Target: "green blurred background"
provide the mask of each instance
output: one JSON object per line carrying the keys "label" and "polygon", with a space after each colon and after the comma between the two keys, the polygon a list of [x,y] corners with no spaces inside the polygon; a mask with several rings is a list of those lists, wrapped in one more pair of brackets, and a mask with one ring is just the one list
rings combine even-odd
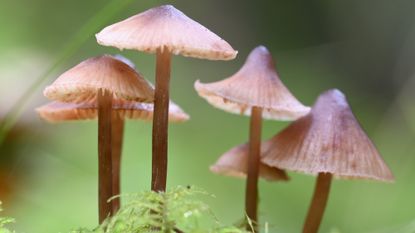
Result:
{"label": "green blurred background", "polygon": [[[239,69],[250,50],[261,44],[267,46],[273,54],[281,79],[297,98],[305,104],[311,105],[320,92],[336,86],[347,95],[355,114],[376,145],[396,176],[396,184],[387,184],[364,181],[335,181],[333,187],[321,232],[365,233],[415,232],[415,159],[413,142],[415,138],[415,108],[413,102],[415,95],[415,0],[342,0],[242,1],[231,0],[191,1],[137,1],[100,24],[93,32],[98,32],[102,27],[161,4],[172,4],[229,42],[239,53],[237,59],[228,62],[199,60],[175,56],[173,60],[171,98],[192,116],[188,123],[170,126],[169,169],[168,185],[198,185],[217,197],[206,199],[220,220],[228,225],[242,218],[245,186],[244,180],[218,176],[209,172],[208,167],[224,152],[236,145],[247,142],[249,118],[223,112],[212,107],[197,95],[192,84],[198,79],[204,82],[219,80],[229,76]],[[79,226],[94,227],[97,223],[97,125],[95,121],[52,125],[41,121],[34,111],[35,107],[48,101],[42,95],[42,89],[62,72],[89,57],[105,53],[120,53],[115,49],[98,46],[91,32],[86,43],[44,82],[31,98],[18,122],[0,148],[0,196],[6,214],[17,218],[15,229],[19,232],[35,233],[64,232]],[[57,1],[53,0],[0,0],[0,117],[4,115],[30,85],[53,64],[79,29],[110,1],[88,0]],[[260,183],[260,211],[262,223],[269,222],[272,233],[295,233],[300,231],[314,185],[314,177],[291,173],[292,180],[288,183]],[[129,121],[126,126],[122,166],[122,192],[135,192],[149,189],[151,169],[151,124],[147,122]],[[134,61],[142,74],[154,82],[155,56],[134,51],[124,51],[122,54]],[[263,130],[263,139],[269,138],[289,123],[266,121]]]}

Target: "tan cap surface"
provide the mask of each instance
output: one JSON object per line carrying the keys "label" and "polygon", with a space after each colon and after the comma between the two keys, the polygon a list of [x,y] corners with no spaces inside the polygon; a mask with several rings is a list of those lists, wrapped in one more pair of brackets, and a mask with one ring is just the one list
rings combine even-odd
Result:
{"label": "tan cap surface", "polygon": [[263,46],[258,46],[251,52],[242,68],[234,75],[226,79],[216,82],[205,84],[196,81],[195,88],[201,97],[205,98],[209,103],[216,107],[229,112],[238,114],[251,115],[251,107],[258,107],[263,108],[263,118],[282,120],[293,120],[305,115],[309,112],[309,107],[306,107],[297,100],[283,84],[277,75],[271,55],[267,49]]}
{"label": "tan cap surface", "polygon": [[86,120],[91,120],[97,118],[97,103],[81,103],[79,104],[58,102],[54,101],[37,108],[36,109],[41,118],[47,121],[52,123],[56,123],[65,121]]}
{"label": "tan cap surface", "polygon": [[308,115],[294,122],[281,132],[272,138],[270,146],[264,155],[263,162],[269,165],[289,170],[298,171],[310,174],[325,173],[331,173],[340,178],[350,178],[369,179],[385,181],[393,181],[394,177],[374,146],[355,118],[351,110],[343,93],[336,89],[332,89],[321,94]]}
{"label": "tan cap surface", "polygon": [[55,80],[55,82],[44,90],[44,95],[52,100],[63,102],[81,103],[90,101],[96,99],[97,95],[99,89],[106,89],[113,93],[115,99],[145,102],[152,102],[154,98],[154,91],[150,84],[138,73],[128,65],[117,59],[108,55],[105,55],[97,57],[91,58],[84,61],[73,68],[67,71]]}
{"label": "tan cap surface", "polygon": [[[222,175],[244,178],[247,176],[249,150],[249,146],[246,142],[245,144],[240,145],[233,148],[224,154],[219,158],[215,164],[210,167],[210,170],[215,173]],[[261,162],[260,163],[259,172],[259,176],[264,179],[268,181],[276,181],[281,180],[286,181],[289,179],[287,175],[283,170],[273,167],[271,167]],[[261,145],[261,152],[267,149],[269,143],[264,141]]]}
{"label": "tan cap surface", "polygon": [[[84,120],[91,120],[97,118],[97,106],[96,102],[75,104],[71,103],[51,102],[36,109],[36,110],[42,118],[50,122],[55,123],[67,121]],[[144,103],[121,101],[113,103],[113,114],[118,114],[122,119],[126,118],[131,119],[137,119],[151,121],[153,117],[153,111],[154,105],[151,103]],[[183,122],[189,120],[189,115],[184,112],[179,106],[172,102],[170,102],[169,111],[169,122]]]}
{"label": "tan cap surface", "polygon": [[168,48],[171,53],[191,57],[214,60],[226,60],[235,59],[237,52],[228,43],[206,28],[188,17],[180,11],[170,5],[165,5],[153,8],[107,27],[96,35],[98,43],[105,46],[112,46],[121,49],[133,49],[154,54],[158,49]]}

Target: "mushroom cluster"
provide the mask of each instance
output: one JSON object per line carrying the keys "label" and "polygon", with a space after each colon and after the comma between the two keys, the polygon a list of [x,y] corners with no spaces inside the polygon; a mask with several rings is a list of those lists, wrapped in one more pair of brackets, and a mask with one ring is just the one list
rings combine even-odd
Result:
{"label": "mushroom cluster", "polygon": [[[54,101],[38,108],[37,111],[42,118],[53,123],[82,120],[92,120],[98,118],[98,125],[99,183],[98,187],[99,201],[99,222],[103,221],[108,216],[115,213],[120,207],[120,198],[113,199],[111,203],[107,201],[112,197],[120,195],[120,177],[122,144],[125,119],[152,120],[154,113],[154,106],[153,102],[154,91],[153,86],[146,80],[131,65],[130,61],[106,55],[88,59],[63,74],[51,85],[44,90],[44,95]],[[172,122],[182,122],[188,120],[189,116],[177,105],[171,101],[168,118]]]}
{"label": "mushroom cluster", "polygon": [[[343,93],[335,89],[322,93],[311,108],[299,102],[283,83],[278,75],[270,51],[264,46],[258,46],[252,50],[241,69],[230,77],[213,83],[201,83],[198,79],[194,86],[199,95],[215,107],[231,113],[250,116],[249,142],[235,147],[226,152],[210,168],[212,172],[229,176],[246,178],[245,199],[245,213],[252,223],[247,229],[258,233],[258,177],[269,181],[289,181],[286,170],[296,171],[317,176],[315,191],[303,229],[303,233],[314,233],[318,232],[328,198],[332,178],[369,179],[390,182],[394,180],[393,175],[355,118]],[[125,119],[136,119],[152,121],[152,168],[151,191],[166,192],[168,156],[168,122],[184,122],[190,118],[181,108],[169,99],[172,54],[211,60],[232,60],[238,54],[227,42],[171,5],[162,5],[148,10],[105,28],[95,36],[100,45],[116,47],[121,50],[130,49],[156,54],[156,67],[155,88],[138,72],[131,61],[122,57],[105,55],[87,59],[64,73],[52,84],[44,90],[44,95],[53,101],[37,109],[39,116],[52,123],[71,121],[98,119],[98,185],[99,223],[114,214],[120,207],[120,198],[110,199],[120,194],[120,176],[124,123]],[[293,121],[289,126],[267,141],[261,141],[262,119],[285,121]]]}
{"label": "mushroom cluster", "polygon": [[[245,164],[239,163],[246,170],[247,176],[245,206],[245,210],[248,217],[255,223],[257,222],[258,184],[258,180],[259,170],[262,164],[260,163],[261,143],[261,132],[262,118],[278,120],[294,120],[308,113],[309,108],[302,105],[290,92],[284,85],[279,78],[274,66],[272,56],[266,47],[259,46],[251,52],[242,68],[234,75],[226,79],[213,83],[203,84],[196,80],[195,88],[201,96],[214,106],[223,110],[233,113],[241,114],[250,116],[250,122],[249,145],[246,149],[249,155],[244,159]],[[230,157],[229,154],[235,154],[233,150],[224,155],[218,162],[220,164],[226,158]],[[282,180],[287,180],[287,176],[283,173]],[[280,170],[273,170],[281,172]]]}
{"label": "mushroom cluster", "polygon": [[[214,83],[203,84],[196,80],[195,87],[201,97],[205,98],[212,105],[228,112],[251,116],[249,143],[238,146],[223,154],[211,168],[211,172],[236,177],[247,177],[245,197],[245,210],[247,215],[254,223],[253,232],[257,232],[256,224],[258,223],[257,208],[258,200],[257,181],[259,176],[269,181],[280,180],[287,181],[288,178],[284,170],[297,171],[318,176],[314,194],[303,228],[303,233],[314,233],[318,232],[328,198],[332,177],[355,179],[369,179],[390,182],[394,180],[392,173],[384,162],[373,144],[362,129],[353,114],[343,93],[337,89],[329,90],[321,94],[312,108],[303,106],[288,90],[282,83],[276,73],[270,53],[264,46],[259,46],[251,52],[242,68],[234,75],[229,78]],[[292,124],[270,139],[261,143],[261,116],[268,119],[285,120],[295,120]],[[249,224],[246,229],[252,229]]]}
{"label": "mushroom cluster", "polygon": [[105,46],[111,46],[121,49],[131,49],[151,53],[156,53],[156,69],[155,88],[130,66],[131,62],[106,55],[99,57],[88,59],[60,76],[54,83],[45,89],[44,95],[55,102],[39,108],[38,113],[48,121],[56,122],[69,120],[92,119],[98,116],[99,192],[99,223],[119,209],[119,200],[108,202],[111,197],[119,194],[120,164],[123,124],[125,118],[137,118],[152,119],[153,123],[152,148],[152,173],[151,190],[158,192],[166,191],[167,172],[168,121],[185,121],[190,117],[169,100],[170,71],[172,54],[212,60],[230,60],[236,57],[237,52],[225,41],[169,4],[153,8],[107,27],[96,35],[98,43]]}

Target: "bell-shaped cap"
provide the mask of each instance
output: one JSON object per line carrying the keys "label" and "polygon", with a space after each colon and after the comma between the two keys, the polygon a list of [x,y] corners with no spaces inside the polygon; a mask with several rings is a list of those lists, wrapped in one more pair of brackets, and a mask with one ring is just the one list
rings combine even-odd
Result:
{"label": "bell-shaped cap", "polygon": [[105,46],[112,46],[121,49],[133,49],[154,54],[158,49],[167,49],[173,54],[212,60],[230,60],[235,58],[237,53],[228,43],[206,28],[188,17],[183,13],[170,5],[165,5],[153,8],[107,27],[96,35],[98,43]]}
{"label": "bell-shaped cap", "polygon": [[[231,149],[220,157],[215,164],[210,167],[210,170],[215,173],[228,176],[244,178],[247,176],[248,168],[249,144],[245,143],[246,144],[239,145]],[[289,179],[285,171],[278,168],[269,166],[265,164],[260,161],[259,170],[259,176],[264,179],[268,181],[288,181]],[[263,152],[268,148],[269,142],[266,141],[261,144],[261,151]]]}
{"label": "bell-shaped cap", "polygon": [[113,93],[114,99],[131,101],[146,102],[153,102],[154,98],[154,89],[141,75],[128,65],[118,59],[108,55],[103,55],[86,60],[62,74],[58,79],[44,90],[44,95],[50,99],[55,101],[76,103],[89,102],[97,97],[98,89],[104,89]]}
{"label": "bell-shaped cap", "polygon": [[[45,120],[52,123],[57,123],[66,121],[87,120],[92,120],[98,117],[97,103],[95,101],[87,103],[82,103],[78,104],[57,102],[55,101],[42,106],[36,109],[39,115]],[[117,114],[121,119],[133,119],[151,121],[153,117],[154,104],[150,103],[145,103],[122,101],[113,102],[113,114]],[[169,121],[175,123],[183,122],[189,120],[189,115],[184,112],[178,105],[171,101],[169,107]]]}
{"label": "bell-shaped cap", "polygon": [[394,177],[388,167],[382,159],[374,145],[360,126],[353,114],[343,93],[336,89],[332,89],[323,93],[319,96],[310,113],[294,122],[285,129],[270,140],[271,144],[265,153],[263,158],[263,162],[269,165],[289,170],[297,171],[309,174],[330,173],[340,178],[345,178],[370,179],[384,181],[393,181]]}
{"label": "bell-shaped cap", "polygon": [[258,46],[251,52],[242,68],[234,75],[226,79],[216,82],[205,84],[196,81],[195,88],[200,96],[204,98],[211,104],[216,107],[229,112],[238,114],[251,115],[251,107],[259,107],[263,109],[263,118],[282,120],[293,120],[305,115],[309,112],[309,108],[301,104],[290,92],[281,81],[278,76],[270,53],[265,46]]}

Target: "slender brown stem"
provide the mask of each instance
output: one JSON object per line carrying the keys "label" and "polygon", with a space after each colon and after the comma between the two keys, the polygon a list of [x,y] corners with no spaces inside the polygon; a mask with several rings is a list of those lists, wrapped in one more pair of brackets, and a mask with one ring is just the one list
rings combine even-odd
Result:
{"label": "slender brown stem", "polygon": [[99,223],[101,223],[108,217],[111,212],[111,204],[107,200],[111,197],[112,193],[112,178],[111,135],[111,126],[112,116],[111,112],[112,106],[112,95],[109,91],[100,89],[98,92],[98,151],[99,153],[98,158],[99,186]]}
{"label": "slender brown stem", "polygon": [[[112,187],[113,193],[112,191],[112,196],[116,196],[120,194],[120,178],[121,166],[122,146],[123,140],[124,124],[124,120],[115,112],[113,112],[112,119]],[[112,214],[115,214],[119,210],[120,206],[120,197],[116,197],[118,198],[113,199],[111,203],[112,203]]]}
{"label": "slender brown stem", "polygon": [[318,175],[314,193],[313,198],[311,203],[303,229],[303,233],[317,233],[325,210],[328,199],[331,184],[332,176],[330,173],[319,173]]}
{"label": "slender brown stem", "polygon": [[168,150],[168,120],[169,98],[170,67],[171,63],[171,52],[166,48],[157,50],[156,73],[155,96],[154,109],[152,143],[152,178],[151,187],[152,191],[163,192],[166,190],[167,174],[167,168],[168,158],[167,154]]}
{"label": "slender brown stem", "polygon": [[246,189],[245,210],[248,217],[252,220],[254,229],[251,229],[251,226],[247,226],[247,230],[252,230],[257,233],[257,225],[258,217],[257,219],[258,191],[258,178],[259,172],[260,152],[261,138],[262,116],[262,108],[257,107],[253,107],[251,111],[250,130],[249,148],[248,167]]}

